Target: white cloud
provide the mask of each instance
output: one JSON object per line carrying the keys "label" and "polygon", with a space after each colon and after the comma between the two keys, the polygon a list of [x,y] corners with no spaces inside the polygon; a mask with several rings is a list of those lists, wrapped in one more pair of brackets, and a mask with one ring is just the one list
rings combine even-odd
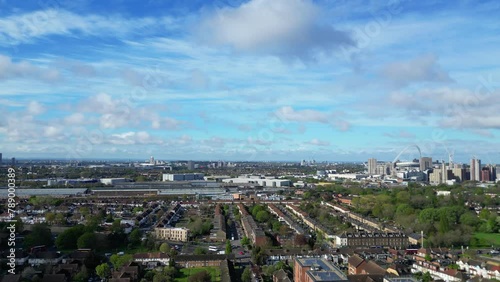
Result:
{"label": "white cloud", "polygon": [[19,78],[30,78],[39,80],[45,82],[55,82],[61,79],[60,73],[56,70],[42,67],[34,65],[32,63],[25,61],[17,62],[13,62],[10,57],[0,55],[0,80],[3,80]]}
{"label": "white cloud", "polygon": [[36,101],[32,101],[28,104],[27,109],[27,113],[30,115],[39,115],[45,112],[46,110],[44,106],[38,102]]}
{"label": "white cloud", "polygon": [[230,45],[237,51],[269,54],[287,58],[298,58],[304,60],[316,59],[318,54],[329,54],[338,47],[346,45],[351,46],[356,44],[348,33],[337,29],[329,25],[318,23],[321,17],[320,9],[311,0],[252,0],[236,8],[230,7],[218,9],[211,15],[202,20],[197,35],[205,42],[216,45]]}
{"label": "white cloud", "polygon": [[171,27],[172,18],[149,18],[127,19],[121,16],[113,15],[104,16],[92,15],[80,15],[61,9],[47,9],[27,13],[19,15],[14,15],[4,18],[0,18],[0,26],[2,26],[0,33],[0,45],[14,45],[31,42],[35,39],[51,35],[70,35],[74,34],[95,35],[100,35],[120,37],[131,33],[147,32],[147,27],[158,27],[167,28]]}
{"label": "white cloud", "polygon": [[314,138],[314,139],[311,140],[307,142],[304,142],[304,144],[306,144],[318,146],[330,146],[330,142],[329,141],[325,141]]}
{"label": "white cloud", "polygon": [[413,83],[426,82],[442,82],[447,83],[455,81],[449,77],[447,72],[443,70],[436,60],[438,60],[437,56],[429,54],[430,55],[423,55],[408,61],[395,62],[388,65],[383,68],[382,73],[394,86],[401,87],[407,86]]}
{"label": "white cloud", "polygon": [[433,89],[424,89],[414,92],[395,92],[390,95],[389,100],[392,105],[402,109],[407,118],[412,120],[419,119],[425,122],[428,120],[437,120],[435,125],[447,128],[466,129],[500,129],[500,92],[497,90],[494,91],[477,93],[467,89],[460,88],[456,89],[444,87]]}
{"label": "white cloud", "polygon": [[86,119],[84,114],[80,113],[74,113],[64,118],[64,120],[65,124],[70,125],[81,125],[85,124]]}
{"label": "white cloud", "polygon": [[44,136],[49,138],[53,138],[61,136],[61,134],[63,131],[64,130],[60,127],[52,126],[46,126],[44,129]]}
{"label": "white cloud", "polygon": [[314,122],[326,124],[329,124],[339,130],[344,131],[348,130],[350,127],[350,123],[346,121],[341,118],[339,113],[326,113],[319,111],[307,109],[301,110],[295,110],[289,106],[284,106],[279,109],[274,113],[279,119],[284,121],[299,122]]}
{"label": "white cloud", "polygon": [[141,132],[129,132],[118,134],[112,134],[108,140],[107,140],[110,144],[117,145],[127,145],[150,144],[161,144],[164,142],[160,140],[155,138],[154,138],[148,133],[144,131],[139,131]]}
{"label": "white cloud", "polygon": [[307,110],[301,110],[297,111],[292,108],[293,107],[287,106],[279,108],[276,114],[279,118],[290,121],[301,122],[313,122],[328,123],[329,119],[328,114],[318,111],[306,109]]}

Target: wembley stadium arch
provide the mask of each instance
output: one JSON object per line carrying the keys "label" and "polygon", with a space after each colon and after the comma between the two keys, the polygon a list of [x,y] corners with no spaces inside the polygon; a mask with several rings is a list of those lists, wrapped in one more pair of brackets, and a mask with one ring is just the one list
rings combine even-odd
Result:
{"label": "wembley stadium arch", "polygon": [[[421,149],[415,144],[411,144],[404,148],[395,158],[392,163],[395,165],[397,161],[398,161],[402,154],[404,154],[408,149],[413,148],[417,149],[417,150],[419,154],[419,161],[422,157]],[[413,163],[411,160],[410,163]]]}

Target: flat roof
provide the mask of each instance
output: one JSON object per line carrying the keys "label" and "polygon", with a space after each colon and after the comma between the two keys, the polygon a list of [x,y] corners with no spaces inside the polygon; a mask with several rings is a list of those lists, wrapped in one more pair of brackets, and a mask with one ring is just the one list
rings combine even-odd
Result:
{"label": "flat roof", "polygon": [[[29,196],[52,195],[73,195],[82,194],[86,192],[88,188],[43,188],[35,189],[37,188],[32,189],[26,188],[17,188],[15,191],[16,196],[24,197]],[[4,197],[8,197],[8,189],[0,189],[0,196]]]}
{"label": "flat roof", "polygon": [[298,258],[297,261],[301,266],[306,267],[312,267],[308,272],[307,270],[307,275],[314,281],[347,281],[347,276],[343,272],[328,261],[324,259],[320,258]]}

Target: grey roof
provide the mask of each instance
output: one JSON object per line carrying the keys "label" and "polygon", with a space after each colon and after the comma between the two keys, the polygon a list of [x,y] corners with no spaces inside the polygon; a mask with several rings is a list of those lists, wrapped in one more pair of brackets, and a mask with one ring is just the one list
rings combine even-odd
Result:
{"label": "grey roof", "polygon": [[[84,194],[87,190],[87,188],[42,188],[36,189],[18,188],[15,192],[16,196],[23,197],[35,196],[48,195],[60,196],[69,195],[73,195]],[[0,189],[0,197],[8,197],[8,189]]]}

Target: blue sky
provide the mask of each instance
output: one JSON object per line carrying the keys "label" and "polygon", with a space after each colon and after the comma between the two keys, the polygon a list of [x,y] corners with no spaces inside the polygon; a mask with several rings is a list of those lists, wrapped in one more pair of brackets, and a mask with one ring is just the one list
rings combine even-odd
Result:
{"label": "blue sky", "polygon": [[[358,161],[372,157],[390,161],[408,145],[417,144],[424,155],[445,160],[452,151],[456,162],[467,162],[474,154],[486,163],[500,163],[500,130],[500,19],[500,1],[436,1],[256,0],[86,1],[22,1],[0,0],[0,150],[5,157],[98,158],[146,159],[152,154],[158,159],[229,160],[305,160]],[[419,155],[411,148],[401,158],[409,160]]]}

